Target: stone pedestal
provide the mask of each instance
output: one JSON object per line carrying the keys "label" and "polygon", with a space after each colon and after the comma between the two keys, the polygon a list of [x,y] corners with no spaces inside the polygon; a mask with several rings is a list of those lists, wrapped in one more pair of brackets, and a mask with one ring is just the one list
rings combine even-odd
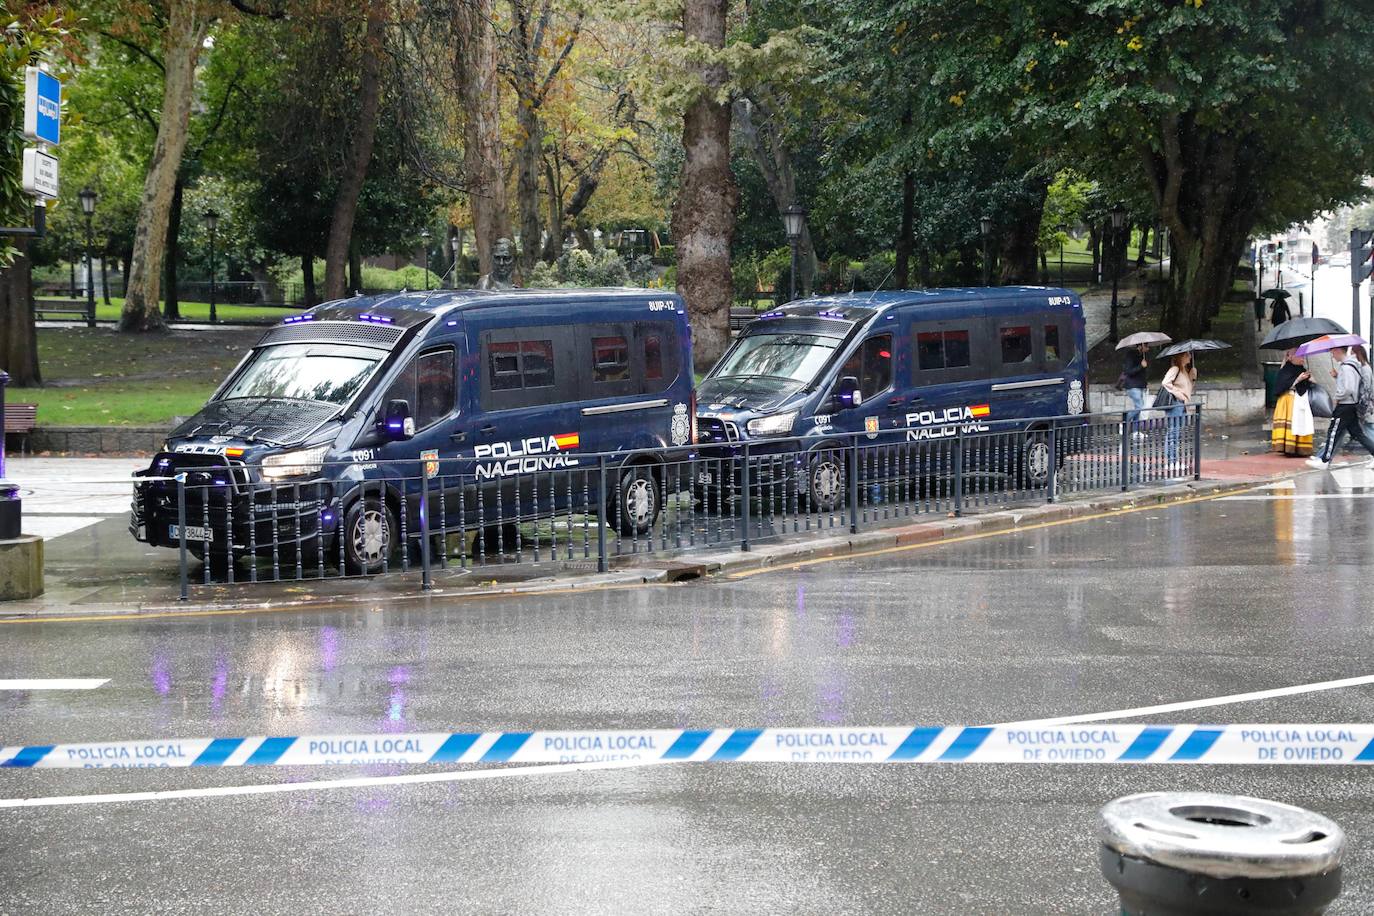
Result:
{"label": "stone pedestal", "polygon": [[44,590],[43,555],[43,538],[25,535],[14,539],[0,540],[0,601],[28,599],[38,597]]}

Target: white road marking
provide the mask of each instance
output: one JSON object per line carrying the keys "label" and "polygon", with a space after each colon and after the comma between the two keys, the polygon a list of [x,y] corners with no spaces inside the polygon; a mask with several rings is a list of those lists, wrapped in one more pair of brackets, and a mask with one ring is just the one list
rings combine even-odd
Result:
{"label": "white road marking", "polygon": [[355,777],[340,779],[141,792],[0,799],[0,809],[153,801],[249,795],[260,795],[348,788],[454,782],[652,766],[679,762],[659,760],[613,761],[509,767],[372,777]]}
{"label": "white road marking", "polygon": [[0,690],[28,691],[39,690],[89,690],[98,688],[107,683],[110,678],[38,678],[36,679],[0,679]]}
{"label": "white road marking", "polygon": [[1103,712],[994,724],[1004,726],[1035,725],[1039,726],[1060,725],[1102,721],[1115,721],[1127,718],[1277,698],[1315,692],[1374,684],[1374,674],[1355,677],[1209,698]]}
{"label": "white road marking", "polygon": [[1297,501],[1337,499],[1341,500],[1374,498],[1374,492],[1345,493],[1308,493],[1249,495],[1238,495],[1221,497],[1215,501],[1221,502],[1240,501]]}

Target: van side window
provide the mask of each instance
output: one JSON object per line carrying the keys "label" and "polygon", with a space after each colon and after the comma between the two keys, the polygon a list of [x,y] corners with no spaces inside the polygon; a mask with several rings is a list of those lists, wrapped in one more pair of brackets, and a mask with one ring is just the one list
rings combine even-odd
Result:
{"label": "van side window", "polygon": [[1031,362],[1033,352],[1031,326],[1012,326],[999,328],[999,333],[1001,348],[1001,360],[1004,365],[1027,363]]}
{"label": "van side window", "polygon": [[645,337],[643,341],[645,376],[646,381],[659,380],[663,379],[663,366],[662,341],[660,335],[654,334]]}
{"label": "van side window", "polygon": [[841,369],[840,377],[852,376],[859,380],[861,392],[866,396],[880,392],[890,387],[892,380],[892,335],[884,334],[866,339],[862,346],[851,355]]}
{"label": "van side window", "polygon": [[629,349],[625,337],[621,336],[592,337],[592,366],[594,382],[612,382],[625,381],[630,378],[630,364]]}
{"label": "van side window", "polygon": [[1062,361],[1060,348],[1059,331],[1058,325],[1048,324],[1044,326],[1045,356],[1047,362],[1057,363]]}
{"label": "van side window", "polygon": [[489,345],[490,388],[494,391],[550,387],[554,385],[554,361],[553,342],[549,340],[529,340],[525,341],[494,342]]}
{"label": "van side window", "polygon": [[387,392],[385,401],[405,400],[410,406],[417,430],[425,428],[452,413],[456,403],[455,351],[449,347],[421,354],[409,363],[395,379]]}
{"label": "van side window", "polygon": [[917,338],[917,363],[920,370],[926,371],[968,367],[970,363],[970,334],[968,330],[918,331]]}

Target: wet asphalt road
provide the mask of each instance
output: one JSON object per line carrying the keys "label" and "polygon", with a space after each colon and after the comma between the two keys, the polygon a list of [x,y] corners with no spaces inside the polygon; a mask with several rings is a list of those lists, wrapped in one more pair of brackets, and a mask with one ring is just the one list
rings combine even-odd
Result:
{"label": "wet asphalt road", "polygon": [[[0,692],[0,744],[177,736],[596,727],[977,724],[1130,708],[1374,673],[1374,602],[1370,602],[1374,473],[1361,470],[1303,477],[1298,490],[1159,509],[938,547],[830,562],[736,580],[397,609],[0,627],[0,677],[110,677],[90,692]],[[1235,791],[1308,806],[1337,819],[1350,833],[1346,891],[1331,914],[1374,910],[1374,779],[1353,768],[773,765],[705,764],[503,778],[476,782],[314,790],[289,794],[0,810],[0,912],[307,912],[641,913],[715,912],[958,913],[1113,913],[1113,895],[1096,870],[1095,810],[1117,795],[1156,789]],[[189,771],[0,771],[0,798],[254,784],[395,772],[376,767]],[[1178,722],[1374,722],[1374,687],[1360,687],[1153,717]]]}

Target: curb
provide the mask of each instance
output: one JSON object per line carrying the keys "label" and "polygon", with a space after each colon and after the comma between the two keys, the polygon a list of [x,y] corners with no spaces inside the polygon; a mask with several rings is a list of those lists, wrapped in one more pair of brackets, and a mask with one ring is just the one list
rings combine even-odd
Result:
{"label": "curb", "polygon": [[[755,546],[746,553],[734,548],[613,568],[611,572],[572,578],[552,574],[513,585],[437,586],[430,591],[380,592],[273,600],[178,602],[167,604],[132,604],[54,614],[40,611],[7,613],[0,609],[0,625],[19,622],[247,614],[299,610],[377,610],[402,602],[489,599],[522,595],[564,594],[587,589],[610,590],[653,584],[666,585],[706,578],[721,579],[834,557],[919,545],[1065,523],[1086,516],[1210,499],[1294,476],[1287,473],[1265,479],[1194,481],[1070,502],[1030,505],[891,526],[861,533],[816,537],[797,543]],[[481,570],[471,570],[467,580],[480,579]]]}

